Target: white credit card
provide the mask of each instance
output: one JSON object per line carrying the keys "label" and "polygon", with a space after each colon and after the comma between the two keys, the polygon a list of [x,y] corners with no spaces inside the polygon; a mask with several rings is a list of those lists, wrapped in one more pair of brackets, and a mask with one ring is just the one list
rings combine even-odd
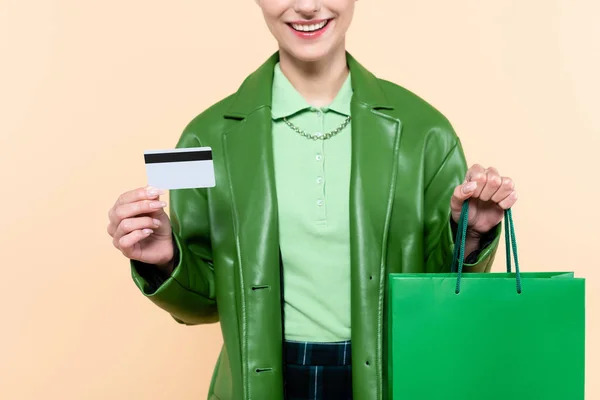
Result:
{"label": "white credit card", "polygon": [[147,175],[148,185],[160,189],[165,189],[169,190],[178,189],[201,188],[209,188],[215,186],[215,178],[211,147],[197,147],[195,148],[182,148],[166,150],[149,150],[144,152],[145,165]]}

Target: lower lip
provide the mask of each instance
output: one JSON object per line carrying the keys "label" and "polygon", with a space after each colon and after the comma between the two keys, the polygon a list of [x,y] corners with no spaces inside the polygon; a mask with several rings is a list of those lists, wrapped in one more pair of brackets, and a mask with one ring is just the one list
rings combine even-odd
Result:
{"label": "lower lip", "polygon": [[316,31],[308,32],[295,30],[291,25],[288,25],[289,27],[295,35],[301,38],[306,39],[313,39],[317,38],[321,36],[327,31],[330,26],[333,20],[329,20],[327,24],[322,28]]}

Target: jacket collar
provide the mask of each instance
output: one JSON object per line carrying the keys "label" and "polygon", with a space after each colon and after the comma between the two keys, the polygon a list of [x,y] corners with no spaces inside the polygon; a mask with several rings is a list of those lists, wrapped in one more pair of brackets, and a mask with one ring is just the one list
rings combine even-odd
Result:
{"label": "jacket collar", "polygon": [[[271,110],[272,118],[275,120],[285,117],[289,117],[304,110],[310,109],[314,109],[298,91],[283,73],[280,68],[280,64],[276,64],[274,69],[273,86],[273,94]],[[348,75],[337,94],[330,104],[325,107],[320,107],[321,110],[326,112],[330,110],[348,117],[351,113],[350,104],[352,96],[351,81],[351,75]]]}
{"label": "jacket collar", "polygon": [[[275,52],[262,65],[246,78],[239,88],[225,113],[226,117],[243,119],[253,112],[264,107],[271,108],[274,71],[275,67],[279,60],[279,52]],[[393,108],[381,88],[379,82],[375,76],[358,62],[350,53],[346,52],[346,56],[351,78],[351,84],[353,93],[352,102],[360,103],[372,108],[394,109]]]}

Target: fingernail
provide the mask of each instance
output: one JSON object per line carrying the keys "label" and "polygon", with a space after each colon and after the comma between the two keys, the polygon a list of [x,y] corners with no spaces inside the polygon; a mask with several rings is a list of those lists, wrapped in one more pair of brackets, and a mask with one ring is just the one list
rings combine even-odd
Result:
{"label": "fingernail", "polygon": [[156,208],[157,209],[162,208],[166,206],[166,203],[161,201],[159,202],[154,202],[150,203],[150,207],[152,208]]}
{"label": "fingernail", "polygon": [[146,190],[148,195],[151,196],[161,195],[165,193],[164,190],[159,189],[152,187],[148,187]]}
{"label": "fingernail", "polygon": [[160,227],[161,225],[161,221],[157,219],[153,219],[153,222],[155,226]]}
{"label": "fingernail", "polygon": [[470,182],[465,185],[464,184],[463,191],[465,193],[469,193],[473,191],[477,187],[477,183],[472,181],[473,182]]}
{"label": "fingernail", "polygon": [[149,234],[153,233],[153,230],[151,229],[143,229],[143,233],[145,234]]}

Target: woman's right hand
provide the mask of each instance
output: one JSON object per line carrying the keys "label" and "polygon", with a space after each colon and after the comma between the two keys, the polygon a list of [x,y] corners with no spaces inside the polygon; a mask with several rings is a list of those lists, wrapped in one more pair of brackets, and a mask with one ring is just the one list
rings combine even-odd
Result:
{"label": "woman's right hand", "polygon": [[128,258],[157,266],[163,273],[170,275],[173,269],[174,246],[170,221],[164,210],[166,203],[160,201],[160,196],[164,191],[149,187],[145,187],[122,193],[108,213],[109,221],[107,231],[113,239],[113,245],[123,253]]}

